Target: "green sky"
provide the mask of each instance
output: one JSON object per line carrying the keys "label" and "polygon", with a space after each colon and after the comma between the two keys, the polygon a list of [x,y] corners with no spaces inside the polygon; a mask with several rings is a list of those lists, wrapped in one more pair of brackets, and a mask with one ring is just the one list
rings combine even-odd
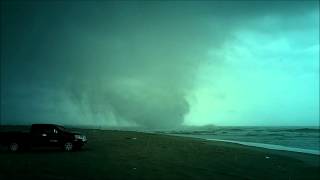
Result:
{"label": "green sky", "polygon": [[208,124],[223,125],[286,125],[319,125],[319,1],[151,1],[1,1],[1,121],[5,124],[45,122],[80,125],[135,126],[147,128],[174,128],[184,125],[204,125]]}

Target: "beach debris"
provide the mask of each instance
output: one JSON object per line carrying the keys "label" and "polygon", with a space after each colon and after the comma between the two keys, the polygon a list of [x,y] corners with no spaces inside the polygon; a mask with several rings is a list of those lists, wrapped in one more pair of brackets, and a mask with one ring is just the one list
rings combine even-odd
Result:
{"label": "beach debris", "polygon": [[265,159],[270,159],[272,157],[266,156],[265,155]]}
{"label": "beach debris", "polygon": [[134,137],[127,137],[126,139],[136,140],[138,138]]}

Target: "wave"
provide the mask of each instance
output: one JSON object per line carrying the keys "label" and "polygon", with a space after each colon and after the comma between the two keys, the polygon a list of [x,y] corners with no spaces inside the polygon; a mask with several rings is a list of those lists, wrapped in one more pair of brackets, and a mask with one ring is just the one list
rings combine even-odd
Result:
{"label": "wave", "polygon": [[290,132],[305,133],[320,133],[320,129],[318,128],[289,128],[291,129],[287,128],[289,129],[271,129],[267,131],[274,132]]}
{"label": "wave", "polygon": [[212,139],[208,139],[206,140],[216,141],[227,142],[244,145],[248,146],[257,147],[268,149],[276,150],[287,151],[303,153],[318,155],[320,155],[320,151],[318,150],[305,149],[292,147],[288,147],[280,145],[268,144],[260,143],[248,142],[236,141],[230,140]]}

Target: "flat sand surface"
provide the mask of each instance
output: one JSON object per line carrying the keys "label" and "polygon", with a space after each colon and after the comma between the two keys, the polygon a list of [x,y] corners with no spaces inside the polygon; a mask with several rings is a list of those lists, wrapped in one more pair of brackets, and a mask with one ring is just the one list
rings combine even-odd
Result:
{"label": "flat sand surface", "polygon": [[269,150],[222,142],[208,141],[197,139],[156,134],[150,134],[135,132],[91,130],[80,130],[88,136],[89,142],[81,151],[73,152],[64,152],[58,149],[36,149],[15,153],[8,152],[5,148],[1,148],[0,153],[0,180],[4,180],[17,179],[21,180],[30,179],[68,179],[73,180],[86,179],[90,180],[101,179],[135,179],[139,180],[148,179],[161,179],[165,180],[172,179],[196,179],[203,180],[208,179],[212,180],[231,179],[235,180],[244,179],[285,179],[289,180],[298,179],[320,179],[320,169],[319,162],[320,156],[282,151]]}

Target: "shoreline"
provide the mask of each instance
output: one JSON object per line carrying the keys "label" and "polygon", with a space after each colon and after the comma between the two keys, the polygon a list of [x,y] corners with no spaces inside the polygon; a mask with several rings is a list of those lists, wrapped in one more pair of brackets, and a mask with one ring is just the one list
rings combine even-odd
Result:
{"label": "shoreline", "polygon": [[233,143],[247,146],[254,147],[262,148],[266,149],[282,151],[294,152],[301,153],[316,155],[320,155],[320,151],[316,150],[306,149],[292,147],[282,146],[283,145],[270,144],[260,143],[250,142],[236,141],[230,140],[214,139],[210,138],[205,140],[213,141],[217,141]]}
{"label": "shoreline", "polygon": [[273,144],[254,142],[246,141],[230,140],[226,139],[210,138],[203,137],[195,135],[183,134],[165,134],[179,137],[187,137],[205,140],[212,141],[216,141],[225,142],[243,145],[246,146],[261,148],[273,150],[285,151],[292,152],[302,153],[316,155],[320,155],[320,150],[312,149],[310,149],[286,146],[277,144]]}
{"label": "shoreline", "polygon": [[[267,145],[269,144],[258,143],[244,142],[228,140],[215,139],[209,138],[209,139],[197,137],[180,135],[181,134],[158,134],[161,135],[166,135],[174,137],[181,137],[186,138],[191,140],[195,140],[201,142],[206,142],[210,144],[222,143],[221,145],[226,147],[239,148],[243,148],[252,151],[252,150],[270,154],[274,154],[287,157],[293,158],[313,166],[318,167],[320,166],[320,154],[318,154],[318,151],[309,153],[310,152],[301,152],[300,150],[304,151],[309,149],[291,148],[293,149],[286,147],[282,146],[272,145],[268,147],[263,145]],[[283,147],[283,149],[276,149],[280,147]]]}

